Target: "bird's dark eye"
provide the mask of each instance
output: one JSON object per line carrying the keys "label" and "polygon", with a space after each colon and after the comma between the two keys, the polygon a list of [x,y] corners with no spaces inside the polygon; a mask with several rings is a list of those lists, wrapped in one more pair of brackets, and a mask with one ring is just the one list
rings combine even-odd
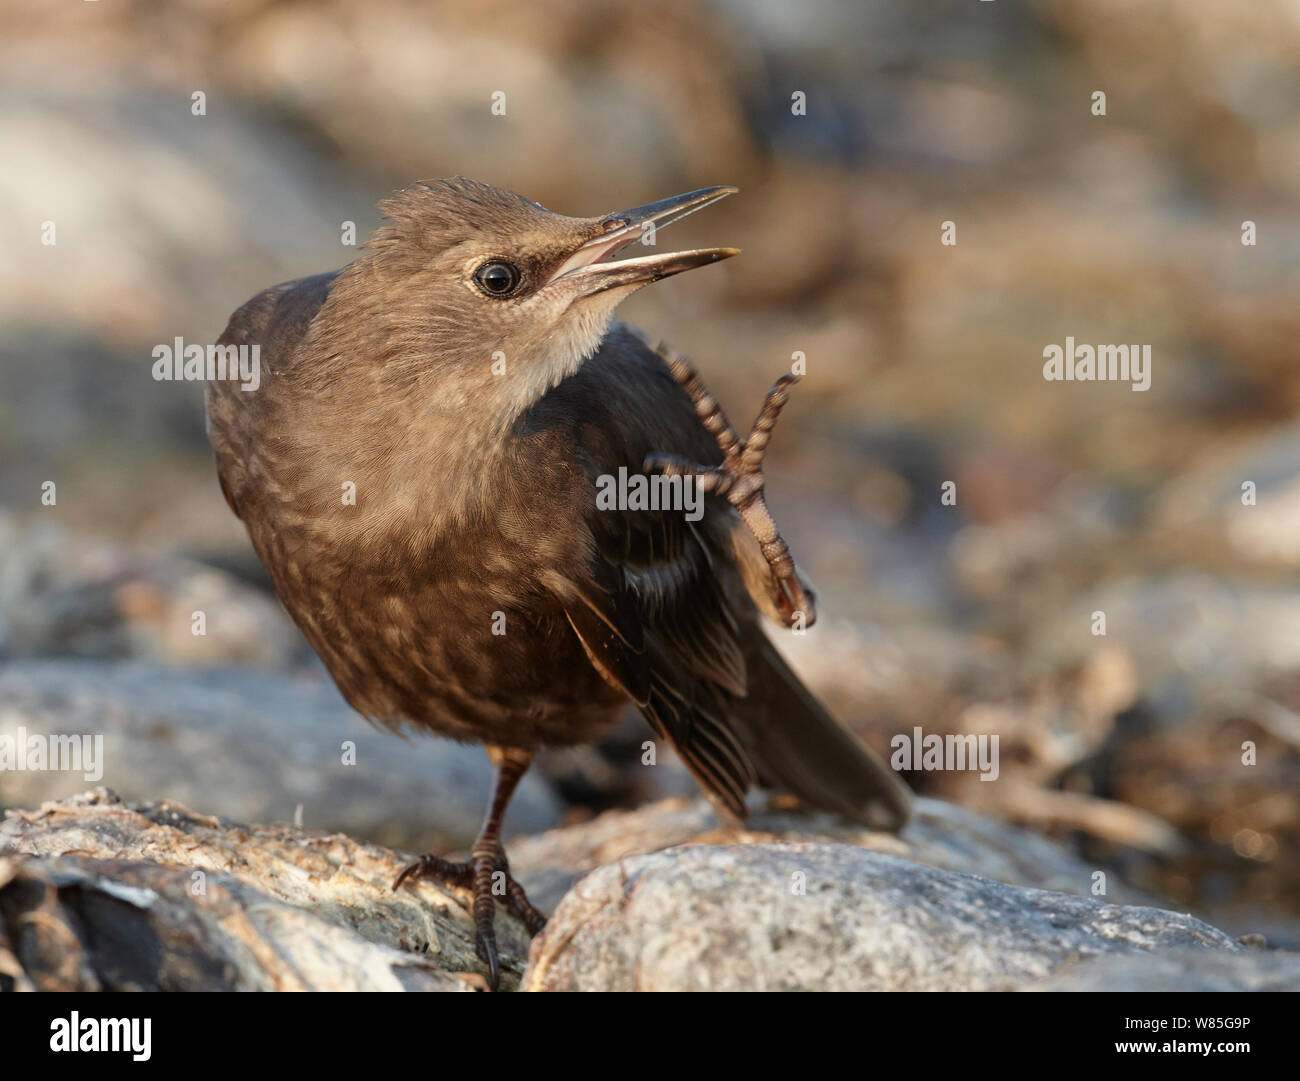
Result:
{"label": "bird's dark eye", "polygon": [[515,291],[521,279],[521,274],[515,266],[507,262],[496,260],[483,264],[475,273],[475,279],[480,288],[488,295],[494,297],[506,297]]}

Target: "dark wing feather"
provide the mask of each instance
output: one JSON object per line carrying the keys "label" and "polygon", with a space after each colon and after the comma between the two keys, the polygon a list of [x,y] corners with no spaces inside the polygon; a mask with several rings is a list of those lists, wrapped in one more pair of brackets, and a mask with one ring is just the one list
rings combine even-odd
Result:
{"label": "dark wing feather", "polygon": [[693,594],[700,603],[711,594],[710,583],[691,574],[688,553],[676,560],[676,573],[659,579],[682,583],[682,594],[630,583],[628,567],[594,555],[590,570],[607,581],[599,591],[565,580],[553,589],[563,602],[568,619],[593,664],[607,681],[623,690],[635,701],[656,732],[669,741],[705,788],[737,817],[745,816],[744,796],[757,777],[755,767],[731,725],[733,691],[744,690],[743,673],[733,669],[741,653],[722,612],[702,602],[695,607],[680,603],[680,597]]}
{"label": "dark wing feather", "polygon": [[[710,502],[701,522],[689,522],[681,511],[631,511],[596,509],[593,497],[585,508],[590,553],[582,584],[567,580],[552,585],[596,669],[635,700],[654,729],[669,742],[708,792],[737,817],[745,816],[745,794],[756,781],[757,770],[734,726],[735,701],[746,696],[747,674],[741,639],[745,624],[730,593],[743,592],[724,552],[732,516],[725,504]],[[616,474],[621,466],[638,473],[645,455],[664,448],[714,462],[719,452],[693,418],[693,410],[659,358],[637,338],[618,330],[581,372],[555,390],[533,419],[536,424],[581,416],[578,438],[591,491],[601,473]],[[752,618],[752,606],[745,599],[746,617]]]}
{"label": "dark wing feather", "polygon": [[[754,765],[732,726],[732,700],[745,695],[746,675],[734,617],[715,578],[703,542],[679,514],[596,512],[589,524],[596,545],[581,583],[559,578],[551,585],[594,666],[608,682],[621,688],[635,701],[658,734],[669,741],[703,786],[734,815],[745,816],[744,795],[757,778]],[[646,519],[661,519],[642,539],[635,537]]]}
{"label": "dark wing feather", "polygon": [[580,583],[556,576],[551,587],[563,601],[566,615],[591,661],[607,682],[619,687],[639,706],[645,707],[650,701],[649,671],[645,661],[645,642],[643,625],[634,606],[629,603],[618,568],[613,564],[601,561],[591,564],[592,577]]}
{"label": "dark wing feather", "polygon": [[[757,622],[770,588],[770,575],[755,561],[756,543],[728,505],[710,497],[702,520],[689,523],[680,512],[596,510],[593,497],[587,505],[587,586],[568,583],[560,590],[571,622],[598,670],[637,701],[651,726],[670,742],[712,798],[737,817],[745,817],[745,793],[757,781],[794,794],[805,802],[878,828],[899,829],[910,813],[910,792],[884,764],[821,706],[769,644]],[[669,453],[714,465],[721,455],[659,355],[630,329],[618,325],[588,364],[544,399],[536,422],[562,424],[565,418],[582,418],[575,437],[593,489],[599,473],[615,474],[620,466],[637,472],[648,453]]]}

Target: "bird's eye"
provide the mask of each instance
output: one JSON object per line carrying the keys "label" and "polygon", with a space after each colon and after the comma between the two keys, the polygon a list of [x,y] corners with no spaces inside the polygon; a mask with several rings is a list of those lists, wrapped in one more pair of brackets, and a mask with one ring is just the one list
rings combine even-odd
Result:
{"label": "bird's eye", "polygon": [[521,274],[515,266],[507,262],[496,260],[485,263],[473,275],[479,287],[490,296],[499,298],[508,296],[516,290],[521,280]]}

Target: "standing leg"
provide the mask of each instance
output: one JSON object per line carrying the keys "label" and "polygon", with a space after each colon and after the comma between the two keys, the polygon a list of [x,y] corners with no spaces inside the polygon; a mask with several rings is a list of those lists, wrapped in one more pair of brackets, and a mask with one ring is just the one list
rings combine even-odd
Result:
{"label": "standing leg", "polygon": [[535,935],[545,926],[546,917],[529,902],[523,889],[511,876],[500,834],[508,803],[518,783],[533,761],[534,753],[487,744],[486,751],[496,771],[487,815],[472,848],[470,861],[454,862],[432,854],[423,855],[403,869],[392,886],[396,891],[405,881],[430,878],[448,885],[471,889],[473,894],[472,911],[476,928],[476,953],[488,965],[490,986],[495,990],[499,982],[499,961],[494,928],[495,899],[499,898],[508,910],[523,922],[530,935]]}

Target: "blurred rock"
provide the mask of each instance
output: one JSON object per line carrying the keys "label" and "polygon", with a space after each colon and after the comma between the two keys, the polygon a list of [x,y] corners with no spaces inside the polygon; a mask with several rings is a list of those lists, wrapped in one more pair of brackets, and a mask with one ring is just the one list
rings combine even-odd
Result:
{"label": "blurred rock", "polygon": [[[71,661],[27,661],[0,667],[0,734],[15,739],[21,727],[29,738],[56,735],[103,736],[102,777],[85,777],[84,772],[6,771],[0,774],[0,800],[6,806],[33,806],[80,792],[90,784],[106,784],[127,799],[173,798],[246,822],[297,821],[313,829],[346,831],[357,837],[418,852],[467,848],[478,831],[490,791],[492,772],[483,749],[414,735],[411,743],[371,727],[347,705],[325,676],[310,672],[292,676],[243,670],[175,670],[144,663],[110,665]],[[545,829],[558,821],[559,803],[540,779],[526,775],[511,802],[506,835]],[[344,764],[348,745],[355,745],[355,765]]]}
{"label": "blurred rock", "polygon": [[[1300,715],[1271,698],[1255,695],[1214,701],[1198,714],[1132,734],[1117,750],[1102,777],[1092,774],[1092,784],[1104,784],[1104,794],[1128,807],[1157,816],[1174,826],[1185,841],[1178,858],[1161,860],[1133,870],[1132,878],[1176,903],[1192,906],[1231,932],[1265,931],[1270,942],[1291,949],[1300,948],[1300,931],[1295,921],[1266,916],[1260,909],[1279,910],[1300,893]],[[1097,858],[1108,858],[1105,849],[1096,849]]]}
{"label": "blurred rock", "polygon": [[[244,665],[279,669],[312,656],[306,642],[271,595],[213,567],[187,559],[161,556],[142,547],[116,544],[61,527],[51,507],[48,520],[0,512],[0,548],[6,555],[0,566],[0,659],[72,654],[80,657],[145,659],[183,665]],[[203,634],[194,634],[195,617],[201,612]]]}
{"label": "blurred rock", "polygon": [[[0,240],[10,257],[0,261],[0,317],[9,328],[49,327],[66,336],[78,331],[94,332],[114,353],[80,376],[155,394],[151,348],[179,336],[200,344],[214,342],[232,311],[256,292],[277,282],[341,265],[356,256],[356,249],[342,243],[342,222],[355,221],[360,244],[377,222],[376,192],[329,165],[316,146],[286,137],[271,120],[214,85],[198,86],[194,71],[168,89],[113,78],[110,72],[86,67],[67,79],[8,82],[3,91],[6,107],[0,114],[0,148],[10,166],[0,178],[0,193],[9,209],[0,226]],[[191,113],[191,90],[208,93],[207,115]],[[42,244],[42,222],[54,222],[56,244]],[[195,393],[197,388],[164,383],[174,394]],[[92,400],[64,402],[66,410],[94,404]],[[6,65],[6,79],[19,80],[18,69]]]}
{"label": "blurred rock", "polygon": [[688,847],[628,858],[595,871],[567,893],[544,932],[534,940],[522,987],[527,990],[929,991],[1022,989],[1081,959],[1103,955],[1162,956],[1177,950],[1243,952],[1235,940],[1191,917],[1152,908],[1117,906],[925,867],[898,858],[843,845],[813,844]]}
{"label": "blurred rock", "polygon": [[1253,950],[1242,953],[1197,950],[1172,952],[1161,956],[1112,955],[1066,967],[1040,984],[1024,989],[1038,991],[1093,992],[1268,992],[1300,990],[1300,954],[1264,952]]}
{"label": "blurred rock", "polygon": [[1300,568],[1300,424],[1289,424],[1241,445],[1221,447],[1182,476],[1170,481],[1154,499],[1152,539],[1162,550],[1196,560],[1207,569],[1224,570],[1248,566],[1291,569]]}
{"label": "blurred rock", "polygon": [[[918,723],[930,728],[964,708],[971,701],[998,700],[1013,693],[1019,685],[1013,657],[996,639],[938,627],[894,626],[832,618],[822,619],[803,636],[779,632],[772,637],[778,649],[834,714],[883,752],[891,736]],[[822,609],[833,606],[822,600]]]}
{"label": "blurred rock", "polygon": [[[970,488],[959,481],[958,491],[981,502],[991,521],[971,524],[957,534],[948,552],[949,568],[962,599],[990,607],[992,617],[1003,630],[1014,631],[1056,609],[1115,565],[1115,548],[1123,536],[1118,503],[1113,494],[1079,476],[1067,478],[1029,508],[1003,516],[997,514],[997,502],[1016,496],[995,496],[990,480],[975,481],[976,467],[964,471]],[[1003,479],[1004,487],[1018,489],[1023,500],[1026,476],[1018,470]]]}
{"label": "blurred rock", "polygon": [[[650,10],[629,0],[593,7],[566,2],[488,10],[468,0],[371,0],[329,0],[310,6],[190,0],[177,12],[135,0],[83,16],[77,34],[36,4],[0,20],[0,36],[21,38],[27,49],[2,53],[7,71],[35,52],[53,53],[89,82],[114,72],[124,57],[137,55],[133,77],[178,89],[176,117],[188,120],[190,90],[206,89],[211,117],[224,115],[249,98],[364,171],[379,173],[390,186],[424,176],[464,173],[466,161],[478,162],[476,174],[525,189],[543,201],[562,191],[600,201],[611,188],[647,185],[647,202],[672,175],[710,173],[721,167],[744,168],[757,155],[739,91],[760,72],[759,59],[742,34],[710,6],[667,0]],[[168,39],[169,49],[140,49],[141,39]],[[505,115],[493,114],[493,93],[504,93]],[[597,203],[586,214],[618,209]],[[629,138],[628,117],[636,117],[635,138]]]}
{"label": "blurred rock", "polygon": [[[1077,597],[1035,627],[1027,653],[1027,664],[1042,670],[1057,670],[1083,661],[1102,647],[1121,648],[1131,657],[1140,676],[1140,690],[1162,716],[1179,717],[1200,701],[1256,688],[1268,680],[1300,670],[1300,591],[1293,586],[1263,584],[1245,578],[1225,579],[1191,571],[1120,577]],[[1091,633],[1096,612],[1105,614],[1105,637]]]}

